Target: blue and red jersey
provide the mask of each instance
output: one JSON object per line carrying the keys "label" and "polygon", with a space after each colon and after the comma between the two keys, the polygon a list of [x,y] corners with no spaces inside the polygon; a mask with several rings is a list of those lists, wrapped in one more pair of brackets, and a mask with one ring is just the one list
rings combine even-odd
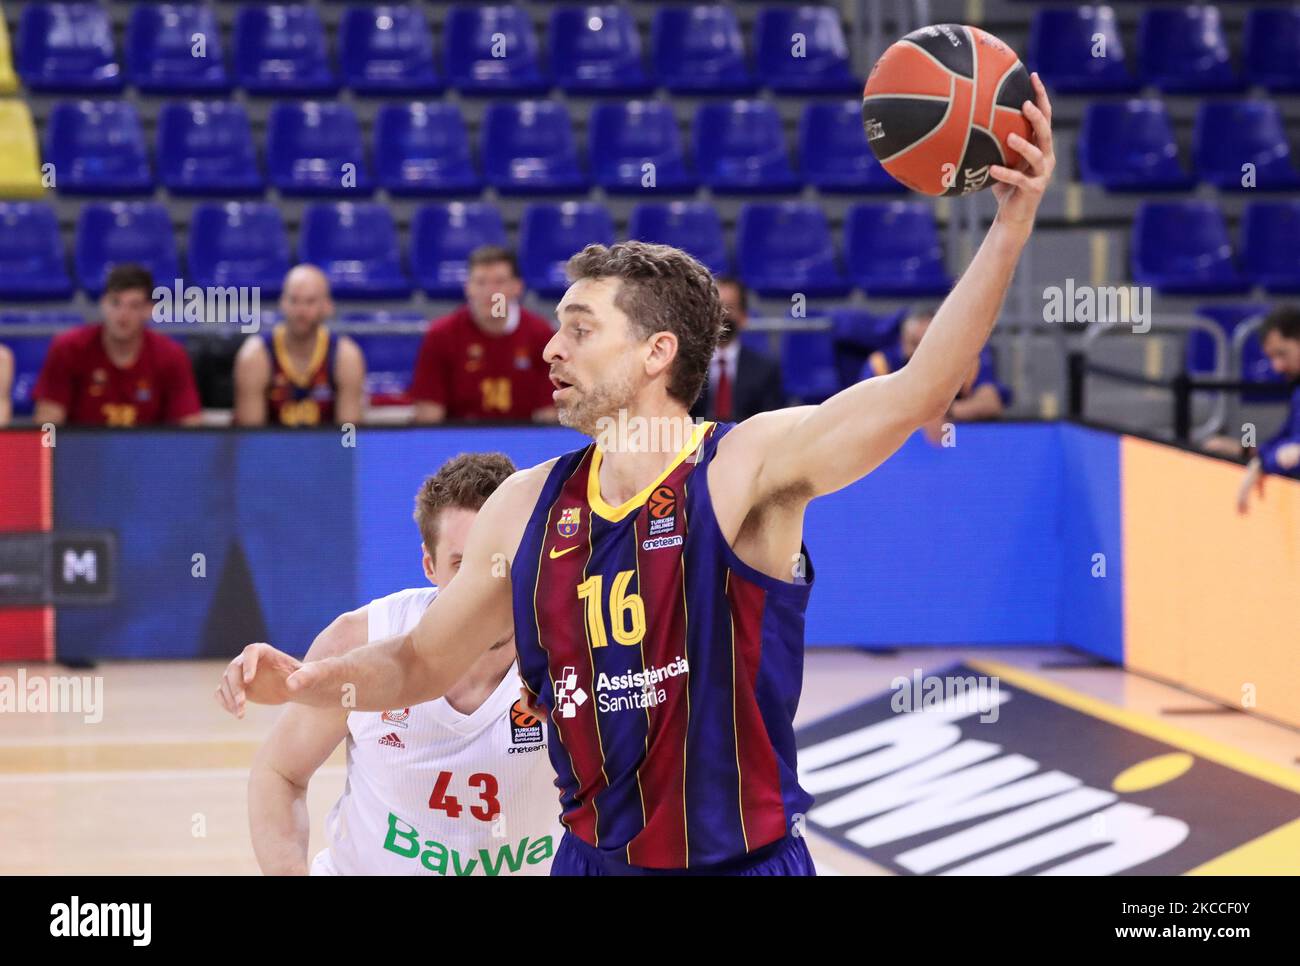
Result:
{"label": "blue and red jersey", "polygon": [[286,426],[312,426],[327,425],[334,422],[337,387],[333,377],[339,337],[324,326],[317,327],[312,357],[304,371],[299,371],[288,352],[285,329],[277,325],[270,333],[264,333],[262,337],[271,360],[272,371],[267,393],[268,423]]}
{"label": "blue and red jersey", "polygon": [[566,828],[590,845],[633,866],[673,869],[732,861],[786,836],[813,800],[798,784],[793,721],[802,685],[804,615],[813,577],[806,555],[801,577],[793,583],[768,576],[741,562],[720,531],[707,481],[707,469],[731,424],[702,423],[660,479],[620,507],[609,506],[599,494],[601,451],[595,443],[559,458],[551,471],[523,536],[512,570],[516,638],[522,679],[549,716],[550,747]]}

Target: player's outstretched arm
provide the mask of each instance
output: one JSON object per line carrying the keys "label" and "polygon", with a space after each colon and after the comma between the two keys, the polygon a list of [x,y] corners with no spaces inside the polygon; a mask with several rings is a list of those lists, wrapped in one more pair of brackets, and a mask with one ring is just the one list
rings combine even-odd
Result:
{"label": "player's outstretched arm", "polygon": [[350,710],[376,711],[410,706],[440,697],[458,681],[487,649],[514,632],[509,565],[544,476],[545,465],[514,474],[486,501],[471,529],[459,571],[426,610],[416,628],[404,635],[372,643],[343,657],[305,664],[287,678],[288,699],[319,707],[344,705]]}
{"label": "player's outstretched arm", "polygon": [[1011,146],[1025,158],[1026,170],[991,167],[999,213],[967,269],[942,304],[909,362],[898,371],[853,385],[818,406],[796,408],[758,417],[749,436],[762,454],[756,479],[757,495],[800,492],[808,498],[837,490],[863,477],[890,456],[917,428],[943,415],[968,376],[995,323],[1019,257],[1031,233],[1034,218],[1055,165],[1050,124],[1051,107],[1040,78],[1032,77],[1038,105],[1027,102],[1023,110],[1033,127],[1034,144],[1012,136]]}
{"label": "player's outstretched arm", "polygon": [[[306,798],[310,779],[347,735],[347,712],[339,708],[317,708],[292,704],[282,712],[254,759],[249,778],[248,801],[251,840],[258,864],[264,875],[307,875],[310,821]],[[341,615],[316,637],[304,660],[309,662],[335,656],[367,644],[369,614],[365,607]]]}

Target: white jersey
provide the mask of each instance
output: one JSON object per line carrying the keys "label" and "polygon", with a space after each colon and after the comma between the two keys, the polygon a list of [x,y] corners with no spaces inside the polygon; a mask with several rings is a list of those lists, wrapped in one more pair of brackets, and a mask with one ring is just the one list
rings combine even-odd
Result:
{"label": "white jersey", "polygon": [[[346,788],[327,818],[329,845],[313,862],[312,874],[375,875],[547,875],[562,832],[554,773],[546,749],[546,727],[519,704],[521,681],[513,664],[492,694],[470,716],[459,713],[443,698],[413,707],[382,712],[352,712],[348,719]],[[412,629],[436,594],[436,587],[405,590],[368,604],[369,640],[385,639]]]}

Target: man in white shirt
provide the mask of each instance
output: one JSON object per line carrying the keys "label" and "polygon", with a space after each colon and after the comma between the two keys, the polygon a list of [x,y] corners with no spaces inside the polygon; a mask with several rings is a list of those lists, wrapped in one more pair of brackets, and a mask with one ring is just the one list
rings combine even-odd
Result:
{"label": "man in white shirt", "polygon": [[[377,712],[349,711],[347,707],[316,708],[294,705],[283,712],[255,759],[249,781],[250,826],[255,854],[264,874],[333,874],[546,875],[561,832],[553,770],[547,755],[546,725],[521,704],[513,636],[497,642],[443,698],[413,707]],[[336,618],[313,642],[306,660],[322,659],[410,629],[458,571],[467,534],[484,501],[515,468],[503,454],[461,454],[424,482],[416,498],[415,519],[421,532],[423,570],[432,586],[401,591]],[[327,819],[329,846],[308,863],[309,820],[305,792],[312,776],[344,739],[347,743],[347,786]],[[230,663],[218,695],[225,709],[242,717],[244,703],[233,698],[230,675],[243,676],[240,658]]]}

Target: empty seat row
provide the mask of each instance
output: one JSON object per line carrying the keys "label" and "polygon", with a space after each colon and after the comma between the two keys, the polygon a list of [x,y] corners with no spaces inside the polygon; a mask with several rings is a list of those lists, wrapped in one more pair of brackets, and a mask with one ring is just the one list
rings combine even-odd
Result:
{"label": "empty seat row", "polygon": [[651,69],[647,69],[640,34],[630,11],[621,4],[559,6],[549,13],[549,69],[544,65],[532,20],[522,5],[451,5],[443,25],[441,67],[435,63],[433,37],[423,9],[413,5],[355,5],[344,11],[338,32],[337,71],[318,10],[307,4],[247,4],[236,13],[231,44],[233,67],[230,71],[214,8],[204,3],[135,4],[126,28],[126,74],[119,65],[108,14],[100,4],[80,3],[27,3],[19,20],[17,70],[30,89],[52,91],[99,91],[120,89],[126,81],[146,92],[225,91],[236,85],[254,94],[321,94],[345,86],[362,94],[422,94],[451,86],[467,93],[537,93],[555,86],[571,92],[634,93],[662,85],[673,91],[752,91],[761,84],[779,92],[846,92],[861,86],[850,70],[847,46],[836,10],[830,6],[770,6],[757,11],[751,66],[733,9],[720,4],[660,8],[655,14],[651,34]]}
{"label": "empty seat row", "polygon": [[1137,66],[1131,65],[1112,7],[1089,4],[1039,9],[1033,18],[1027,50],[1027,62],[1056,92],[1073,93],[1132,91],[1145,84],[1170,93],[1238,91],[1249,83],[1277,91],[1300,91],[1300,6],[1252,6],[1245,16],[1240,72],[1235,68],[1219,9],[1201,4],[1151,6],[1144,10],[1137,30]]}
{"label": "empty seat row", "polygon": [[[305,209],[295,257],[278,207],[264,202],[229,202],[198,205],[189,225],[187,282],[201,286],[256,286],[274,295],[292,260],[315,263],[327,272],[340,298],[408,297],[414,285],[435,298],[458,298],[465,278],[467,256],[476,246],[509,242],[499,209],[487,202],[427,204],[417,210],[409,230],[409,277],[396,223],[388,207],[373,203],[313,203]],[[735,231],[734,261],[746,282],[762,295],[783,296],[799,291],[810,297],[845,295],[854,286],[878,295],[932,295],[951,287],[931,206],[924,203],[859,204],[851,207],[844,223],[842,260],[825,213],[812,202],[743,204]],[[86,203],[78,219],[73,262],[79,287],[96,296],[112,263],[132,261],[147,265],[162,285],[182,274],[173,225],[164,205],[151,202]],[[66,298],[73,290],[53,209],[44,202],[0,203],[0,299]],[[560,295],[567,286],[562,267],[567,258],[591,242],[614,243],[614,222],[606,208],[592,201],[528,205],[517,237],[521,271],[529,287],[547,296]],[[636,205],[629,222],[628,237],[673,245],[691,252],[716,274],[731,271],[734,262],[717,209],[708,203],[686,201]]]}
{"label": "empty seat row", "polygon": [[[691,192],[701,183],[721,192],[793,191],[807,183],[825,191],[902,192],[902,187],[878,165],[867,143],[857,101],[814,101],[805,106],[797,134],[800,171],[793,167],[781,119],[774,105],[761,99],[701,103],[692,121],[692,165],[671,104],[662,100],[601,102],[590,111],[586,164],[580,157],[569,108],[552,99],[492,102],[483,114],[476,165],[460,107],[442,102],[388,104],[379,109],[373,131],[373,153],[368,157],[359,120],[350,105],[338,102],[277,102],[268,115],[265,151],[270,186],[290,195],[367,193],[377,187],[399,194],[477,194],[485,184],[505,193],[585,192],[593,183],[612,192]],[[159,183],[178,194],[261,193],[265,184],[249,117],[243,105],[233,100],[165,104],[159,115],[155,148]],[[45,131],[45,160],[54,163],[57,190],[73,193],[150,193],[155,183],[139,113],[130,101],[90,100],[55,104]]]}
{"label": "empty seat row", "polygon": [[1296,171],[1282,116],[1276,102],[1253,100],[1208,101],[1201,104],[1195,124],[1193,143],[1194,177],[1180,162],[1172,123],[1165,105],[1155,98],[1120,101],[1100,101],[1089,104],[1083,117],[1078,143],[1079,176],[1082,181],[1118,191],[1185,190],[1200,180],[1221,189],[1293,190],[1300,186],[1300,175]]}
{"label": "empty seat row", "polygon": [[1240,228],[1240,257],[1235,257],[1225,218],[1217,205],[1209,201],[1145,202],[1140,206],[1134,223],[1130,256],[1133,281],[1169,294],[1243,293],[1257,285],[1270,293],[1295,293],[1300,291],[1300,201],[1258,202],[1246,206]]}

